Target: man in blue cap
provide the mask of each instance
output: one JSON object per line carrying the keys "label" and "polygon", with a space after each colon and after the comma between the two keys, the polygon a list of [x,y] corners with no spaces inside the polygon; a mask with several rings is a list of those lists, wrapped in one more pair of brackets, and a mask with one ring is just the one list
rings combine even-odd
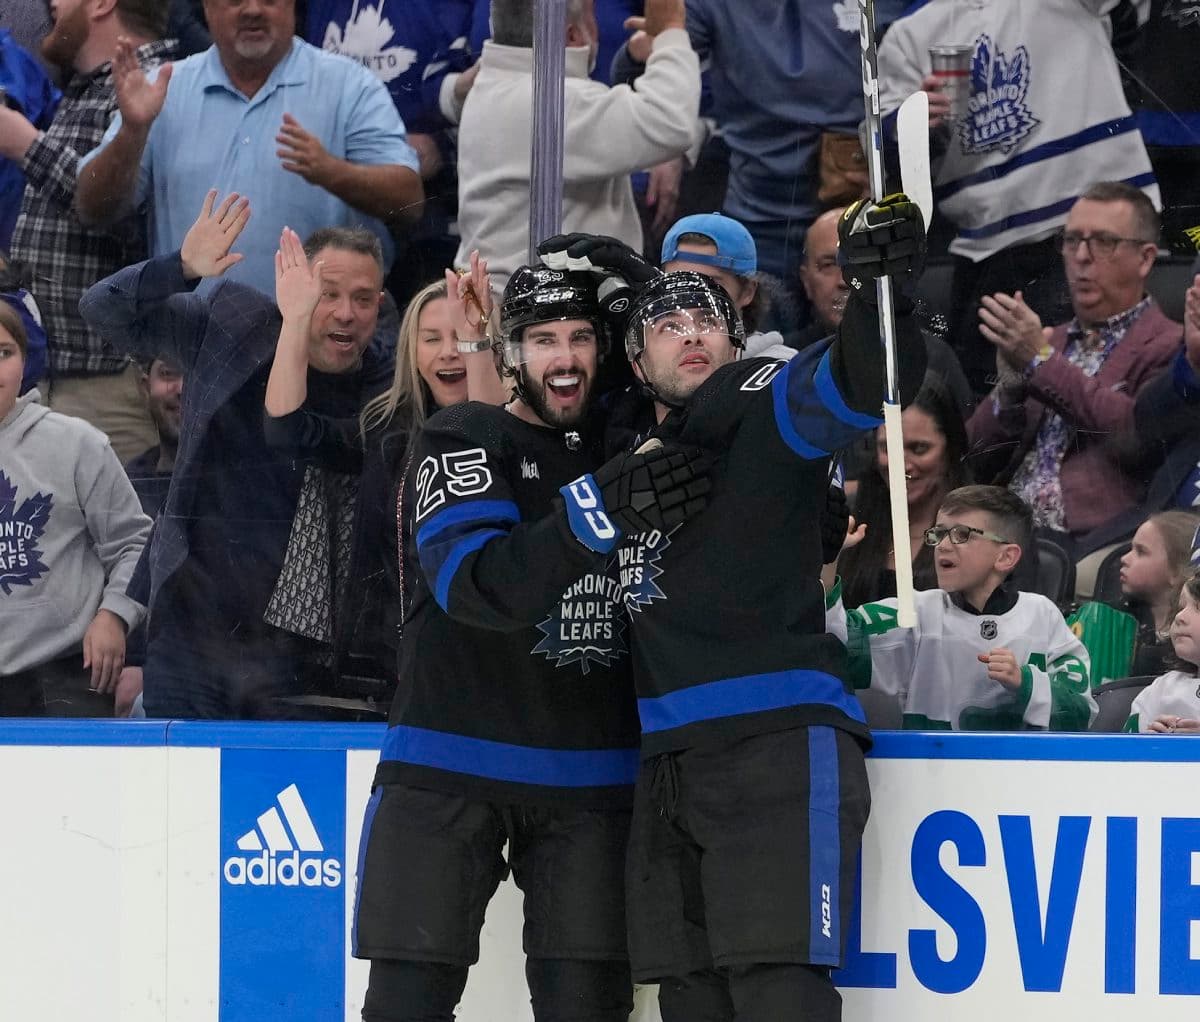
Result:
{"label": "man in blue cap", "polygon": [[661,253],[661,263],[664,271],[689,269],[715,279],[729,295],[742,319],[747,333],[745,357],[761,356],[790,360],[796,350],[786,345],[780,332],[759,330],[768,305],[757,272],[757,253],[754,239],[744,225],[736,219],[715,212],[687,216],[677,221],[665,237]]}

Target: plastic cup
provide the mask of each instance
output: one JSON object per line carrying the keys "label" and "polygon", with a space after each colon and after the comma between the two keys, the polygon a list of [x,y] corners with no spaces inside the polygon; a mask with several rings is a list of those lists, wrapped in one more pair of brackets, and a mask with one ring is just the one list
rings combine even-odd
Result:
{"label": "plastic cup", "polygon": [[942,83],[942,93],[951,100],[951,121],[957,121],[965,112],[970,90],[970,70],[975,48],[970,45],[944,45],[930,47],[931,75]]}

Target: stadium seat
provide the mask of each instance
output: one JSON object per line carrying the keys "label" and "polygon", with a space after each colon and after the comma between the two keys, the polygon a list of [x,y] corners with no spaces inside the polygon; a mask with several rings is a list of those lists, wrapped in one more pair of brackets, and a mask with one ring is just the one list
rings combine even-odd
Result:
{"label": "stadium seat", "polygon": [[1166,316],[1178,322],[1182,322],[1184,308],[1185,294],[1193,279],[1193,258],[1189,256],[1181,259],[1177,257],[1161,258],[1156,262],[1146,282],[1147,291],[1152,295]]}
{"label": "stadium seat", "polygon": [[1109,553],[1098,567],[1093,593],[1093,600],[1105,603],[1118,608],[1122,607],[1123,597],[1119,576],[1121,560],[1131,547],[1131,543],[1124,543]]}
{"label": "stadium seat", "polygon": [[863,707],[868,725],[872,730],[900,730],[903,725],[903,715],[899,698],[870,689],[862,689],[855,693]]}
{"label": "stadium seat", "polygon": [[1156,679],[1151,675],[1129,677],[1112,681],[1099,686],[1093,692],[1099,711],[1089,730],[1093,732],[1120,732],[1129,716],[1131,704],[1138,694]]}
{"label": "stadium seat", "polygon": [[1036,577],[1033,582],[1033,590],[1049,599],[1060,607],[1066,607],[1072,602],[1076,580],[1075,565],[1067,551],[1061,545],[1046,537],[1040,536],[1035,539],[1037,554]]}

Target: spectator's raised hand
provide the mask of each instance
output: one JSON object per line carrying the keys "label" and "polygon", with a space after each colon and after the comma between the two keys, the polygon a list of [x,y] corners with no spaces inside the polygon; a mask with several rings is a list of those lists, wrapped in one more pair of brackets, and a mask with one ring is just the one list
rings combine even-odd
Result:
{"label": "spectator's raised hand", "polygon": [[126,37],[120,36],[117,41],[112,64],[113,81],[119,110],[124,123],[132,128],[144,130],[148,129],[162,109],[173,67],[169,62],[159,66],[157,76],[151,81],[137,60],[134,43]]}
{"label": "spectator's raised hand", "polygon": [[1200,274],[1194,278],[1192,286],[1186,291],[1184,317],[1184,341],[1187,359],[1195,372],[1200,373]]}
{"label": "spectator's raised hand", "polygon": [[987,672],[989,679],[995,681],[1007,688],[1014,691],[1020,688],[1021,680],[1021,669],[1013,652],[1006,648],[997,648],[987,653],[981,653],[976,657],[979,661],[987,666]]}
{"label": "spectator's raised hand", "polygon": [[185,236],[181,248],[181,259],[185,280],[219,276],[243,259],[242,254],[229,252],[243,230],[250,216],[249,200],[231,192],[214,211],[217,191],[213,189],[207,193],[199,216]]}
{"label": "spectator's raised hand", "polygon": [[321,273],[323,261],[310,265],[299,236],[290,227],[284,227],[275,259],[276,301],[285,324],[301,322],[307,325],[320,299],[322,287]]}
{"label": "spectator's raised hand", "polygon": [[1022,291],[1011,295],[1000,293],[982,297],[979,313],[981,334],[996,347],[1015,368],[1023,369],[1048,345],[1053,330],[1043,327],[1039,317],[1024,301]]}
{"label": "spectator's raised hand", "polygon": [[126,640],[126,623],[111,611],[100,609],[88,627],[83,640],[83,667],[91,671],[90,688],[95,691],[104,694],[114,691],[124,663]]}
{"label": "spectator's raised hand", "polygon": [[459,341],[477,341],[486,338],[488,324],[493,310],[493,300],[486,260],[480,260],[478,250],[471,252],[469,269],[460,273],[450,268],[445,271],[448,305],[452,325]]}
{"label": "spectator's raised hand", "polygon": [[317,137],[308,132],[289,114],[285,113],[276,141],[281,147],[276,151],[285,170],[297,174],[309,183],[324,188],[329,170],[335,158],[330,155]]}
{"label": "spectator's raised hand", "polygon": [[933,75],[929,75],[922,79],[920,87],[928,96],[929,118],[929,130],[935,130],[947,122],[951,116],[952,106],[950,97],[943,91],[945,83],[943,79]]}
{"label": "spectator's raised hand", "polygon": [[644,6],[644,17],[628,17],[623,23],[623,28],[632,33],[627,43],[627,48],[630,58],[639,63],[645,63],[651,54],[654,37],[669,28],[686,28],[686,12],[684,0],[647,0]]}

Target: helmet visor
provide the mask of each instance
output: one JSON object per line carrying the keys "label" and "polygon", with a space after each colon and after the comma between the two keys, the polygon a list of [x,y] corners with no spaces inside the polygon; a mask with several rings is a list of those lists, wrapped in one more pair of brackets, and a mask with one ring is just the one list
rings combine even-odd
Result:
{"label": "helmet visor", "polygon": [[691,337],[727,337],[736,348],[744,343],[733,306],[710,293],[697,292],[665,296],[649,303],[635,312],[633,319],[628,325],[626,340],[629,357],[635,357],[647,344],[660,340],[675,340]]}

